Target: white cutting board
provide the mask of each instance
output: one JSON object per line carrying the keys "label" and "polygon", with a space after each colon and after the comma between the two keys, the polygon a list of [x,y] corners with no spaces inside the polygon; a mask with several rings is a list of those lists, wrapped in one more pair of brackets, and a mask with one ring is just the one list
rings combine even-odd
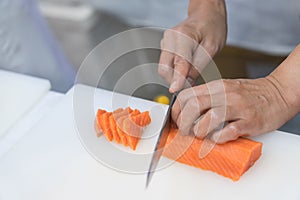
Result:
{"label": "white cutting board", "polygon": [[[88,110],[98,107],[109,109],[112,101],[111,97],[117,97],[115,103],[124,106],[124,102],[128,100],[125,96],[114,96],[109,92],[80,85],[75,86],[76,99],[72,95],[74,90],[70,91],[56,109],[42,120],[9,152],[0,159],[0,200],[54,200],[113,199],[219,199],[280,200],[284,199],[295,200],[300,200],[300,155],[300,137],[295,135],[276,131],[256,138],[255,139],[263,142],[263,155],[255,164],[237,183],[213,173],[193,168],[177,163],[159,171],[155,174],[149,188],[145,191],[146,174],[138,174],[122,173],[104,166],[94,159],[81,144],[77,131],[81,129],[85,131],[83,140],[87,143],[92,138],[100,147],[93,147],[94,143],[90,141],[91,147],[86,148],[91,152],[99,151],[123,163],[123,158],[111,149],[124,150],[120,147],[109,143],[103,138],[98,139],[94,136],[93,121],[94,114],[90,116]],[[163,115],[157,115],[160,105],[151,102],[137,99],[130,99],[129,104],[133,107],[151,111],[151,116],[157,127],[161,122]],[[144,141],[138,146],[138,152],[148,151],[153,145],[149,144],[154,140]],[[145,159],[127,160],[135,165],[145,166],[149,164],[149,160]],[[89,97],[95,93],[95,101],[81,110],[78,106],[79,101],[86,103],[90,102]],[[151,134],[158,129],[153,126],[149,126],[145,134]],[[78,113],[82,116],[74,120],[74,114]],[[75,127],[75,121],[80,124]],[[85,123],[81,124],[78,119]]]}
{"label": "white cutting board", "polygon": [[6,132],[13,125],[27,112],[49,91],[50,87],[50,82],[47,80],[33,77],[11,72],[0,70],[0,132],[0,139]]}

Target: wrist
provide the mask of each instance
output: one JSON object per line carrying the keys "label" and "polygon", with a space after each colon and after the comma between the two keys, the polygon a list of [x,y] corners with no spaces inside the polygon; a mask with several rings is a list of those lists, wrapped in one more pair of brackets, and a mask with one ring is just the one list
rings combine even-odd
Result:
{"label": "wrist", "polygon": [[190,0],[188,11],[188,17],[192,17],[197,16],[202,14],[202,12],[208,12],[212,11],[213,14],[217,14],[215,12],[219,13],[220,14],[225,17],[226,17],[226,8],[225,1],[223,0]]}
{"label": "wrist", "polygon": [[299,88],[300,82],[299,76],[300,72],[300,45],[298,45],[284,61],[267,77],[269,77],[276,82],[277,82],[278,87],[280,87],[287,102],[293,109],[293,111],[297,113],[300,112],[300,86]]}
{"label": "wrist", "polygon": [[288,114],[288,120],[298,113],[299,111],[300,113],[300,107],[299,96],[297,96],[293,90],[287,85],[285,80],[284,80],[276,74],[274,74],[272,73],[265,78],[273,85],[273,89],[276,94],[277,92],[277,98],[280,99],[281,99],[281,104],[283,104],[285,108],[285,111],[282,112],[285,112],[286,110]]}

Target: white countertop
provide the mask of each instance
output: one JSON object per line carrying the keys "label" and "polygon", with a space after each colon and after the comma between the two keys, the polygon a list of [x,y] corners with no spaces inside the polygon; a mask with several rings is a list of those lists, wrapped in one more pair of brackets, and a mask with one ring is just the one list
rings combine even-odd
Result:
{"label": "white countertop", "polygon": [[38,103],[43,96],[49,92],[51,86],[49,81],[44,79],[34,77],[7,71],[0,70],[0,92],[1,96],[0,101],[0,122],[1,120],[0,129],[0,138],[20,119]]}
{"label": "white countertop", "polygon": [[65,95],[60,93],[50,91],[43,97],[42,98],[24,117],[17,121],[18,122],[8,130],[3,137],[0,138],[0,158],[27,133],[31,131],[30,130],[39,120],[53,109],[58,103],[62,98]]}
{"label": "white countertop", "polygon": [[0,70],[0,91],[1,95],[0,102],[0,142],[0,158],[15,144],[45,115],[52,110],[64,95],[56,92],[50,91],[51,86],[48,80],[8,71]]}

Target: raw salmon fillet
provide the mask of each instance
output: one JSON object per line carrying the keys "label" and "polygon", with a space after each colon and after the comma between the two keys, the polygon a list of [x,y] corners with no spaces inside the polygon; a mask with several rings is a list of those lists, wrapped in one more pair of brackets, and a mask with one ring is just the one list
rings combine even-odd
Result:
{"label": "raw salmon fillet", "polygon": [[199,157],[199,152],[203,141],[192,136],[182,136],[181,134],[177,134],[178,129],[172,128],[169,135],[166,146],[165,147],[163,153],[164,156],[170,159],[175,160],[181,163],[205,170],[209,170],[231,179],[235,181],[239,180],[242,175],[258,160],[261,154],[262,150],[262,143],[251,140],[250,139],[242,138],[223,144],[216,144],[212,150],[205,158],[201,159]]}
{"label": "raw salmon fillet", "polygon": [[112,112],[108,112],[99,108],[95,120],[95,129],[98,137],[104,134],[106,138],[110,141],[114,140],[116,142],[125,145],[123,146],[128,146],[132,149],[135,150],[141,136],[145,127],[151,123],[151,119],[150,116],[149,111],[143,112],[141,113],[138,109],[132,110],[129,106],[125,109],[120,108]]}

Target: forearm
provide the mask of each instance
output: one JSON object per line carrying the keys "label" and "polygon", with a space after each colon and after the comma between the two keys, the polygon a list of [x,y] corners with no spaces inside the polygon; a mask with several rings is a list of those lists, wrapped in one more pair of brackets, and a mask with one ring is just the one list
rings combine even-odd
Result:
{"label": "forearm", "polygon": [[300,43],[294,50],[287,58],[287,59],[278,66],[267,78],[272,81],[275,86],[277,87],[288,106],[291,111],[291,115],[294,115],[300,112]]}
{"label": "forearm", "polygon": [[225,1],[223,0],[190,0],[188,11],[188,15],[189,17],[200,14],[202,12],[211,12],[211,10],[218,11],[216,12],[226,17],[226,10]]}
{"label": "forearm", "polygon": [[213,58],[224,46],[226,42],[227,36],[227,21],[225,1],[223,0],[190,0],[188,11],[188,17],[185,21],[187,25],[193,27],[193,34],[197,36],[195,38],[207,52]]}
{"label": "forearm", "polygon": [[[202,70],[211,60],[224,46],[226,42],[227,29],[225,4],[224,0],[190,0],[190,3],[188,13],[188,18],[173,28],[165,31],[164,36],[161,42],[162,52],[160,57],[158,73],[170,84],[170,92],[181,90],[186,85],[193,85]],[[202,53],[204,49],[206,53]]]}

